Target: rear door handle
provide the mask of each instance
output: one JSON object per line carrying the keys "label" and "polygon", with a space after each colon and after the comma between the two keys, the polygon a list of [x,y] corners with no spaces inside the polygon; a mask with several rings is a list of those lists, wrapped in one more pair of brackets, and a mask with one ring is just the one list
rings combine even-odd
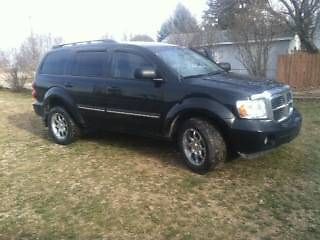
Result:
{"label": "rear door handle", "polygon": [[70,83],[66,83],[65,86],[67,88],[72,88],[74,86]]}
{"label": "rear door handle", "polygon": [[107,86],[103,87],[99,85],[95,85],[97,86],[94,86],[93,92],[98,95],[102,95],[117,94],[121,93],[121,89],[119,87],[111,86]]}
{"label": "rear door handle", "polygon": [[93,92],[97,95],[98,95],[102,96],[107,94],[107,88],[104,86],[99,85],[95,85],[93,88]]}

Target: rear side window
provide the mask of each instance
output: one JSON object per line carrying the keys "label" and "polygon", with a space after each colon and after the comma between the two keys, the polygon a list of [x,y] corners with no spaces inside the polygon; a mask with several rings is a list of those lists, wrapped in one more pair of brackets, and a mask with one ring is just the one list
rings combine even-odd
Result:
{"label": "rear side window", "polygon": [[136,69],[141,68],[147,67],[151,67],[154,66],[142,57],[142,56],[131,53],[120,52],[116,52],[114,55],[113,60],[113,77],[118,78],[131,79],[135,79],[134,74]]}
{"label": "rear side window", "polygon": [[68,54],[65,54],[67,53],[60,51],[62,52],[53,52],[48,54],[45,59],[41,67],[40,73],[43,74],[63,75],[65,71],[65,69],[68,59]]}
{"label": "rear side window", "polygon": [[72,70],[72,75],[74,76],[95,77],[103,77],[104,73],[105,62],[106,56],[106,52],[78,52],[75,57],[75,59]]}

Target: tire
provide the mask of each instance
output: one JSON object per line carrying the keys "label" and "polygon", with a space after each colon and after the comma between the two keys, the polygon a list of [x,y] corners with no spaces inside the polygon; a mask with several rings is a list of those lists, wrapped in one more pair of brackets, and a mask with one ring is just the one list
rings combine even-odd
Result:
{"label": "tire", "polygon": [[178,135],[178,142],[186,164],[191,170],[197,173],[202,174],[206,173],[210,170],[215,168],[223,163],[226,159],[226,144],[223,138],[220,133],[213,125],[206,121],[198,118],[192,118],[183,123]]}
{"label": "tire", "polygon": [[70,115],[66,110],[61,107],[53,107],[50,111],[47,119],[49,135],[53,139],[55,143],[62,145],[67,145],[75,141],[80,135],[80,130]]}

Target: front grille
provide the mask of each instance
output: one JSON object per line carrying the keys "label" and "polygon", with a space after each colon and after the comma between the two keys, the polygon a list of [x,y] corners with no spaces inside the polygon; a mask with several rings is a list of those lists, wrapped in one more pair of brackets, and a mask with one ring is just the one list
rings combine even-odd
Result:
{"label": "front grille", "polygon": [[288,116],[288,112],[286,108],[281,108],[273,111],[274,120],[278,121],[287,117]]}
{"label": "front grille", "polygon": [[280,93],[279,93],[273,96],[272,95],[271,103],[272,111],[274,120],[279,122],[284,120],[288,118],[291,113],[293,109],[293,104],[292,93],[288,90],[285,91]]}
{"label": "front grille", "polygon": [[285,96],[283,95],[276,97],[271,100],[272,109],[274,109],[285,104],[286,102]]}

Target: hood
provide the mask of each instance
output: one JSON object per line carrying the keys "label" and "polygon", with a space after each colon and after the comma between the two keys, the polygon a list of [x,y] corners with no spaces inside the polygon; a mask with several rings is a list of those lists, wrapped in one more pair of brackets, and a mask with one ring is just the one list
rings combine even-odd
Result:
{"label": "hood", "polygon": [[247,76],[238,74],[230,73],[223,72],[212,76],[200,77],[202,78],[185,79],[192,84],[199,85],[210,88],[216,88],[235,91],[248,94],[250,95],[260,93],[267,90],[274,88],[283,86],[284,85],[273,80],[261,79],[254,78]]}

